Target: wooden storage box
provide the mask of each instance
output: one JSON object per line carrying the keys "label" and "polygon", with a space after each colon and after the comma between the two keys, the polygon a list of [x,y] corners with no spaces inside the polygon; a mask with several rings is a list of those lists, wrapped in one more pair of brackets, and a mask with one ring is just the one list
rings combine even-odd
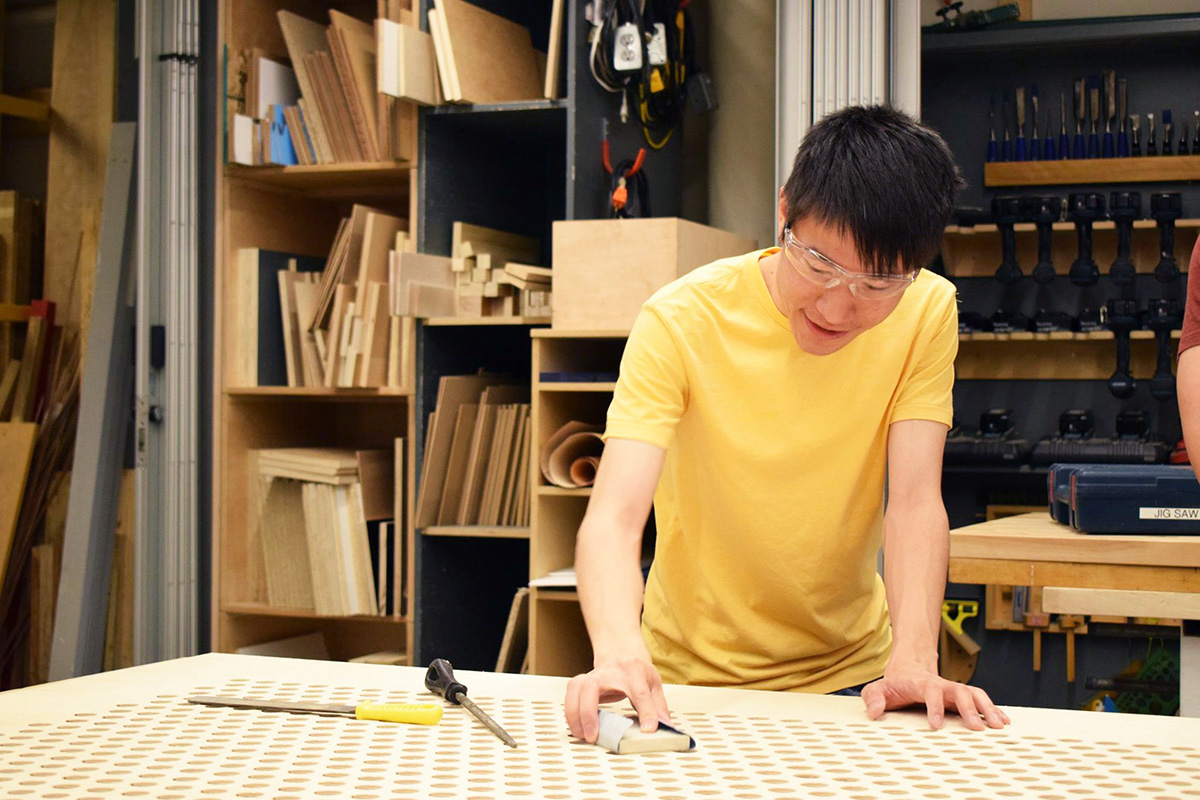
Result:
{"label": "wooden storage box", "polygon": [[558,221],[553,224],[553,299],[552,328],[566,330],[629,331],[641,306],[656,290],[695,268],[719,259],[748,252],[756,248],[756,241],[739,235],[677,218],[651,218],[647,219]]}

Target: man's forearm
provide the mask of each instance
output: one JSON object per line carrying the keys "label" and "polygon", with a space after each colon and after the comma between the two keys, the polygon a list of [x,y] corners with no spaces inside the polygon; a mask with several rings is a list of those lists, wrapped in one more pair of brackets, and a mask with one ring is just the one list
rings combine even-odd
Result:
{"label": "man's forearm", "polygon": [[589,515],[580,527],[576,550],[576,575],[581,605],[597,663],[608,657],[645,653],[640,623],[643,600],[644,584],[640,567],[641,531],[624,531],[615,535],[611,527],[620,523],[598,519]]}
{"label": "man's forearm", "polygon": [[885,580],[893,631],[893,653],[889,665],[915,665],[937,671],[937,646],[948,561],[949,539],[948,522],[944,507],[939,500],[900,507],[889,506],[884,525]]}

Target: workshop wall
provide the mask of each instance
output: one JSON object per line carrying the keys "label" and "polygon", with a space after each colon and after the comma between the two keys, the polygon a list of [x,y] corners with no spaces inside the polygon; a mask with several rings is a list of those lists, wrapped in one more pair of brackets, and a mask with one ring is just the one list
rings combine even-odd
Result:
{"label": "workshop wall", "polygon": [[712,116],[709,135],[708,203],[708,225],[755,238],[763,248],[775,242],[774,220],[776,188],[774,182],[775,4],[744,0],[727,0],[702,4],[708,19],[709,58],[704,61],[713,75],[720,106]]}

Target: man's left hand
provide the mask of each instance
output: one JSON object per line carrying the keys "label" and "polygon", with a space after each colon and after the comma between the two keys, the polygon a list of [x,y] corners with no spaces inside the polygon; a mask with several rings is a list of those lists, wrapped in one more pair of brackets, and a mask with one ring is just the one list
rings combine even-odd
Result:
{"label": "man's left hand", "polygon": [[889,670],[883,678],[865,686],[861,693],[870,719],[878,719],[887,711],[919,704],[926,706],[930,727],[936,730],[942,728],[945,708],[957,711],[966,726],[973,730],[983,730],[987,727],[998,729],[1012,722],[1008,716],[994,704],[982,689],[944,679],[935,673],[918,668]]}

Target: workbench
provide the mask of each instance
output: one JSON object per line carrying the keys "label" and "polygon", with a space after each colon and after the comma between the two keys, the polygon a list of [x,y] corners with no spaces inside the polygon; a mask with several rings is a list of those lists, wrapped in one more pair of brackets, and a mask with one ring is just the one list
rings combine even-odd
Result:
{"label": "workbench", "polygon": [[1052,520],[1047,512],[1010,516],[950,531],[949,580],[960,583],[1044,587],[1043,611],[1049,613],[1148,616],[1183,620],[1181,635],[1181,715],[1200,718],[1200,615],[1197,603],[1200,598],[1200,536],[1086,535]]}
{"label": "workbench", "polygon": [[512,734],[520,748],[508,749],[461,708],[448,707],[440,724],[430,727],[332,717],[190,705],[183,698],[197,693],[310,702],[439,701],[423,689],[424,670],[414,668],[211,654],[0,693],[0,796],[50,798],[109,796],[162,798],[242,797],[467,798],[638,798],[925,797],[1200,797],[1200,720],[1007,707],[1013,725],[1002,731],[971,732],[951,715],[942,731],[929,731],[923,711],[894,712],[875,722],[866,719],[861,699],[668,685],[665,692],[679,727],[696,737],[698,748],[692,752],[618,756],[570,739],[561,713],[566,681],[561,678],[457,672],[477,703]]}

